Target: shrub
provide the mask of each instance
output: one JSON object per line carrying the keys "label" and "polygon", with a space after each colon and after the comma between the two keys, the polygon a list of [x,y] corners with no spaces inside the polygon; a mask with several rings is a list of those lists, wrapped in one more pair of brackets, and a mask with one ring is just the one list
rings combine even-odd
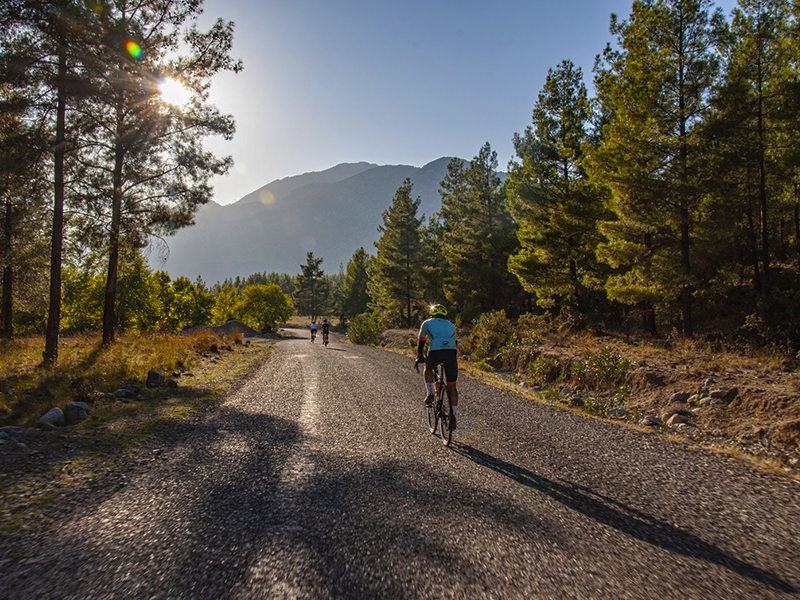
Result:
{"label": "shrub", "polygon": [[552,326],[550,322],[552,318],[549,312],[543,315],[535,315],[530,313],[526,313],[520,316],[518,320],[516,332],[517,337],[521,340],[534,339],[538,340],[552,330]]}
{"label": "shrub", "polygon": [[203,328],[190,335],[190,345],[192,349],[200,353],[209,352],[216,352],[221,344],[219,337],[210,329]]}
{"label": "shrub", "polygon": [[501,310],[482,314],[476,322],[472,333],[469,339],[475,358],[479,360],[498,353],[512,338],[513,329],[511,321],[507,317],[504,310]]}
{"label": "shrub", "polygon": [[562,375],[561,367],[557,360],[542,355],[538,355],[527,364],[526,373],[528,380],[531,385],[542,385],[559,380]]}
{"label": "shrub", "polygon": [[486,372],[491,372],[493,371],[493,367],[487,363],[486,364],[485,360],[481,359],[481,360],[476,361],[475,366],[478,370]]}
{"label": "shrub", "polygon": [[348,330],[348,337],[353,343],[365,345],[377,345],[380,341],[380,336],[382,328],[374,314],[366,313],[362,313],[353,317]]}
{"label": "shrub", "polygon": [[574,381],[590,389],[607,389],[623,382],[626,374],[630,367],[630,362],[621,356],[608,346],[605,346],[595,353],[588,349],[584,351],[584,358],[573,363],[571,367],[571,376]]}

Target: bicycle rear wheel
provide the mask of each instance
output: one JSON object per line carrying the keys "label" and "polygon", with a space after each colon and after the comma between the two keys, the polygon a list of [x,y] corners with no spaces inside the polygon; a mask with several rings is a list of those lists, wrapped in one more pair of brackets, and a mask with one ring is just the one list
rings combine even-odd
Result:
{"label": "bicycle rear wheel", "polygon": [[450,391],[448,386],[444,384],[444,396],[440,405],[441,407],[441,414],[439,417],[440,432],[442,440],[445,446],[449,446],[452,440],[451,417],[451,411],[452,409]]}

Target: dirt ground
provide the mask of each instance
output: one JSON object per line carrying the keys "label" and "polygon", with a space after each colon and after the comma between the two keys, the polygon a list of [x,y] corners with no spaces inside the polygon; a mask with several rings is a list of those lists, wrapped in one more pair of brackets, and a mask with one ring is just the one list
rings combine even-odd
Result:
{"label": "dirt ground", "polygon": [[[628,413],[618,420],[639,426],[648,415],[660,419],[660,424],[648,426],[655,432],[692,445],[755,459],[763,465],[790,475],[800,476],[800,364],[779,354],[744,355],[726,351],[715,351],[687,341],[658,343],[582,334],[555,334],[542,341],[541,353],[556,360],[564,367],[580,359],[586,349],[595,351],[607,345],[631,363],[625,382],[629,392],[621,401],[616,391],[583,391],[583,398],[621,407]],[[513,385],[519,392],[539,400],[563,404],[563,400],[553,399],[574,392],[573,381],[551,382],[548,387],[559,394],[534,393],[522,374],[504,372],[497,365],[491,375],[470,367],[470,357],[461,357],[460,361],[472,375],[504,385]],[[416,331],[399,329],[385,331],[381,337],[381,346],[412,352]],[[666,424],[676,412],[679,417]],[[675,394],[683,394],[683,400],[677,400]],[[725,398],[708,398],[724,394]]]}

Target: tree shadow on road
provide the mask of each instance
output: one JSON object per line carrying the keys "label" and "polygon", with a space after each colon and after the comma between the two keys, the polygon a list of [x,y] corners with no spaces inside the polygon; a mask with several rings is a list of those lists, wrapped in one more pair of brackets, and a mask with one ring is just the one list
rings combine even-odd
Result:
{"label": "tree shadow on road", "polygon": [[521,484],[545,494],[573,510],[577,511],[598,522],[647,543],[677,554],[714,563],[748,578],[788,593],[798,593],[797,588],[772,573],[734,557],[695,535],[578,484],[565,480],[553,481],[516,465],[504,461],[468,445],[456,443],[452,447],[453,451],[481,465],[500,473]]}

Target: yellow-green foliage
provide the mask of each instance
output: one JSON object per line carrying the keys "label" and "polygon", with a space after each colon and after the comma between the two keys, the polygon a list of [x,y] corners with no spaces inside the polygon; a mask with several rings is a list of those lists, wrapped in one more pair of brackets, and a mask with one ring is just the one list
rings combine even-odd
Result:
{"label": "yellow-green foliage", "polygon": [[380,334],[382,329],[374,314],[363,313],[353,318],[348,329],[348,336],[350,341],[357,344],[370,345],[377,345],[380,341]]}
{"label": "yellow-green foliage", "polygon": [[63,336],[60,341],[57,365],[50,371],[41,366],[44,343],[42,336],[30,337],[0,344],[0,424],[34,425],[43,413],[53,406],[63,407],[72,400],[91,400],[95,392],[111,393],[127,382],[137,382],[142,388],[148,371],[152,369],[169,372],[177,368],[189,369],[192,365],[198,352],[207,350],[212,342],[221,343],[217,336],[203,332],[194,335],[150,335],[122,337],[115,343],[105,348],[100,345],[100,334]]}
{"label": "yellow-green foliage", "polygon": [[547,383],[558,381],[561,376],[561,368],[559,364],[555,359],[541,355],[537,355],[526,365],[526,373],[528,380],[531,385],[543,385]]}
{"label": "yellow-green foliage", "polygon": [[507,317],[504,310],[501,310],[482,314],[478,319],[469,340],[469,346],[473,349],[473,354],[476,359],[482,359],[496,354],[511,340],[513,331],[511,322]]}
{"label": "yellow-green foliage", "polygon": [[622,383],[630,366],[630,362],[608,346],[604,346],[597,352],[587,349],[583,352],[584,358],[572,364],[571,369],[571,375],[573,380],[587,388],[599,390],[612,388],[617,384]]}

